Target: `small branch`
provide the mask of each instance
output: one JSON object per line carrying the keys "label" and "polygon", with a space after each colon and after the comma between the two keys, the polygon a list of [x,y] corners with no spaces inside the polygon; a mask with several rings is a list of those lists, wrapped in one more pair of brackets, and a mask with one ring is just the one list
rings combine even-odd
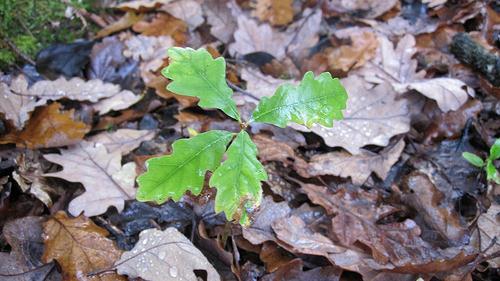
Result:
{"label": "small branch", "polygon": [[239,92],[257,101],[260,101],[260,98],[257,97],[251,93],[239,87],[228,80],[226,80],[230,88]]}

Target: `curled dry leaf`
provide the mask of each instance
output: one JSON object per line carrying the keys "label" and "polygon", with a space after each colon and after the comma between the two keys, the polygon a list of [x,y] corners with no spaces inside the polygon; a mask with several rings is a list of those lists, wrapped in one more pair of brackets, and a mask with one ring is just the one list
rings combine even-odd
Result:
{"label": "curled dry leaf", "polygon": [[198,280],[193,270],[205,270],[207,274],[207,281],[216,281],[220,280],[220,276],[210,263],[196,247],[181,233],[172,226],[163,231],[155,229],[149,229],[145,230],[140,233],[139,240],[132,250],[124,253],[119,260],[115,263],[118,273],[127,275],[132,278],[139,277],[151,281],[175,281],[179,280],[194,281]]}
{"label": "curled dry leaf", "polygon": [[62,268],[64,280],[76,281],[87,280],[93,280],[112,281],[125,280],[125,278],[114,273],[99,274],[95,276],[88,276],[87,274],[111,268],[114,263],[119,257],[121,252],[115,245],[113,241],[107,238],[108,232],[104,229],[97,226],[89,219],[83,216],[73,218],[69,218],[62,210],[43,224],[43,228],[45,248],[43,259],[44,263],[56,260]]}
{"label": "curled dry leaf", "polygon": [[90,129],[90,126],[82,122],[73,120],[74,110],[64,111],[59,110],[61,106],[57,101],[47,106],[36,109],[25,128],[20,132],[11,132],[0,139],[0,143],[15,143],[17,147],[25,147],[30,149],[56,147],[75,144],[79,142]]}
{"label": "curled dry leaf", "polygon": [[257,0],[256,8],[252,15],[256,16],[261,21],[267,21],[273,25],[277,26],[281,26],[285,25],[289,23],[293,20],[294,13],[293,8],[293,0]]}
{"label": "curled dry leaf", "polygon": [[231,12],[231,10],[228,6],[231,2],[228,0],[205,0],[203,3],[203,11],[205,12],[207,19],[207,23],[211,26],[210,33],[215,37],[221,41],[226,44],[230,42],[236,29],[237,23]]}
{"label": "curled dry leaf", "polygon": [[30,113],[35,109],[36,105],[34,98],[22,94],[27,91],[28,85],[26,78],[22,75],[20,75],[13,80],[10,86],[2,82],[0,84],[0,113],[3,113],[6,119],[12,121],[15,127],[19,130],[23,128],[26,122],[30,117]]}
{"label": "curled dry leaf", "polygon": [[133,162],[121,166],[121,155],[120,151],[116,150],[112,153],[108,152],[103,144],[96,144],[83,141],[79,144],[63,150],[61,154],[47,154],[43,156],[48,160],[63,166],[63,170],[58,172],[45,174],[44,176],[57,177],[64,179],[71,182],[81,182],[87,191],[71,201],[68,208],[69,212],[76,217],[82,212],[87,216],[93,216],[105,213],[108,207],[113,205],[120,213],[124,207],[124,201],[135,198],[134,180],[136,176],[135,165]]}
{"label": "curled dry leaf", "polygon": [[461,81],[453,78],[443,78],[425,79],[425,71],[421,71],[417,73],[417,61],[412,58],[416,53],[415,38],[410,34],[406,34],[395,47],[385,36],[379,36],[379,47],[377,55],[373,62],[366,65],[357,72],[370,82],[379,83],[387,82],[391,84],[397,93],[404,93],[409,90],[414,89],[429,98],[435,100],[442,111],[446,112],[452,110],[456,110],[466,102],[469,95],[473,95],[474,91]]}
{"label": "curled dry leaf", "polygon": [[288,215],[291,211],[290,208],[286,202],[275,203],[271,196],[266,196],[262,202],[260,207],[258,211],[252,216],[254,220],[250,226],[242,228],[243,237],[253,244],[256,245],[264,243],[266,241],[275,241],[274,235],[271,228],[272,223],[277,220]]}
{"label": "curled dry leaf", "polygon": [[353,183],[359,185],[363,184],[373,172],[379,176],[384,181],[390,169],[398,160],[405,146],[404,142],[402,139],[395,144],[387,147],[378,153],[376,153],[366,150],[360,149],[360,155],[354,155],[344,152],[330,152],[330,153],[314,155],[309,162],[306,174],[310,177],[321,175],[334,175],[342,177],[351,177]]}
{"label": "curled dry leaf", "polygon": [[[353,75],[341,80],[349,95],[347,102],[347,108],[344,112],[344,119],[336,121],[332,128],[326,128],[319,125],[313,125],[311,131],[322,137],[327,145],[333,147],[340,146],[344,148],[352,154],[356,155],[361,153],[360,147],[371,144],[382,146],[386,146],[394,135],[405,133],[409,130],[410,119],[406,99],[397,99],[397,95],[389,84],[385,83],[373,87],[359,76]],[[301,130],[308,131],[303,127],[293,126]]]}
{"label": "curled dry leaf", "polygon": [[144,141],[152,140],[155,134],[154,131],[143,130],[123,129],[119,129],[113,132],[103,132],[99,134],[92,136],[87,140],[94,143],[99,143],[105,146],[108,153],[113,154],[118,151],[122,156],[129,153],[135,149]]}

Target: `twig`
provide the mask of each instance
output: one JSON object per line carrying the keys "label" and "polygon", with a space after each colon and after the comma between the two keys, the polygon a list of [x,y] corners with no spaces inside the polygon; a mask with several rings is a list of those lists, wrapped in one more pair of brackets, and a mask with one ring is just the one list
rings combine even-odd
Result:
{"label": "twig", "polygon": [[228,80],[226,80],[230,88],[239,92],[251,98],[257,100],[255,101],[260,101],[260,98],[257,97],[251,93],[239,87]]}

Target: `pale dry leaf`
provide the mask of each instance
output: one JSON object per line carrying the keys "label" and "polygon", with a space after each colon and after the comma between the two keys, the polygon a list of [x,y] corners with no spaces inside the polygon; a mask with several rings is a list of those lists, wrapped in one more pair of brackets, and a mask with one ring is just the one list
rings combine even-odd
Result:
{"label": "pale dry leaf", "polygon": [[309,8],[304,10],[303,14],[301,19],[295,22],[289,26],[285,32],[288,36],[289,40],[286,47],[286,53],[292,56],[296,59],[301,59],[308,55],[308,50],[316,45],[319,39],[318,33],[319,33],[321,25],[322,15],[321,9],[314,10]]}
{"label": "pale dry leaf", "polygon": [[206,15],[208,24],[211,26],[210,31],[211,34],[222,42],[226,44],[230,42],[237,27],[236,19],[231,12],[231,10],[228,6],[231,2],[228,0],[205,0],[203,3],[203,10]]}
{"label": "pale dry leaf", "polygon": [[167,12],[173,16],[183,21],[188,24],[190,30],[194,30],[204,22],[202,8],[199,1],[193,0],[180,0],[176,1],[173,1],[167,4],[162,6],[161,10],[163,10]]}
{"label": "pale dry leaf", "polygon": [[257,0],[256,8],[252,13],[252,15],[257,17],[261,21],[267,21],[273,25],[277,26],[281,26],[285,25],[289,23],[293,20],[294,13],[293,8],[293,0]]}
{"label": "pale dry leaf", "polygon": [[113,155],[117,150],[122,154],[120,155],[125,155],[137,148],[143,141],[147,141],[153,139],[154,135],[155,135],[154,131],[143,130],[123,129],[119,129],[114,132],[105,132],[92,136],[87,140],[94,143],[99,143],[105,146],[108,153]]}
{"label": "pale dry leaf", "polygon": [[[121,166],[121,155],[119,151],[109,153],[103,144],[95,144],[84,141],[67,149],[63,149],[61,154],[44,154],[45,159],[64,167],[62,171],[46,174],[43,176],[56,177],[61,178],[71,182],[78,182],[82,183],[86,190],[83,194],[77,197],[70,202],[68,209],[71,214],[76,216],[83,212],[86,217],[99,215],[105,213],[109,206],[114,206],[120,213],[123,209],[125,200],[135,199],[135,195],[134,180],[136,176],[135,171],[131,171],[130,166]],[[123,175],[124,170],[129,172],[126,179]],[[116,180],[117,176],[121,180]]]}
{"label": "pale dry leaf", "polygon": [[[246,67],[241,70],[241,75],[242,79],[246,81],[246,90],[256,97],[260,99],[264,97],[269,97],[273,95],[279,86],[285,83],[297,84],[300,82],[295,80],[288,80],[278,79],[268,75],[263,74],[260,70],[255,68]],[[238,101],[238,105],[248,102],[255,104],[257,104],[258,100],[241,94],[239,93],[235,93],[235,97]]]}
{"label": "pale dry leaf", "polygon": [[118,258],[121,253],[112,240],[105,238],[109,233],[104,229],[94,224],[89,218],[82,216],[70,219],[64,211],[60,211],[43,224],[43,233],[45,248],[42,260],[45,262],[56,260],[62,268],[63,279],[69,281],[90,281],[94,280],[107,281],[122,281],[126,279],[113,272],[109,272],[98,274],[94,276],[87,276],[87,274],[109,269]]}
{"label": "pale dry leaf", "polygon": [[398,16],[385,21],[381,21],[366,19],[360,19],[360,21],[370,26],[379,33],[389,37],[394,36],[403,36],[406,34],[410,34],[417,35],[425,33],[432,33],[437,30],[439,24],[439,20],[435,19],[427,18],[417,18],[415,22],[406,19],[400,16]]}
{"label": "pale dry leaf", "polygon": [[96,35],[96,39],[105,37],[111,34],[128,28],[135,24],[137,22],[141,20],[144,16],[143,14],[138,14],[134,12],[128,12],[124,15],[118,20],[110,24],[99,31]]}
{"label": "pale dry leaf", "polygon": [[192,281],[198,280],[193,270],[205,270],[207,274],[207,281],[215,281],[220,280],[220,276],[203,254],[181,233],[172,226],[163,231],[155,229],[147,229],[142,231],[139,236],[139,240],[132,250],[124,253],[115,265],[119,274],[127,275],[132,278],[140,277],[140,278],[151,281],[175,281],[179,280]]}
{"label": "pale dry leaf", "polygon": [[[491,254],[500,250],[500,241],[499,243],[500,235],[500,205],[493,203],[490,207],[487,212],[480,215],[478,219],[477,225],[481,236],[481,246],[483,250],[490,245],[496,236],[496,240],[494,245],[485,254]],[[497,268],[500,267],[500,257],[496,258],[488,261],[492,266]]]}
{"label": "pale dry leaf", "polygon": [[314,155],[311,159],[308,166],[307,174],[311,176],[326,175],[334,175],[342,177],[351,177],[353,183],[359,185],[363,184],[373,172],[379,176],[384,181],[390,169],[398,160],[405,146],[404,140],[401,140],[394,145],[389,146],[377,153],[366,150],[360,149],[360,155],[352,155],[346,152],[330,152],[330,153]]}
{"label": "pale dry leaf", "polygon": [[367,18],[371,19],[376,18],[380,16],[393,8],[398,2],[398,0],[388,0],[384,1],[374,0],[330,0],[327,5],[331,9],[337,12],[342,13],[357,14],[361,14],[363,18]]}
{"label": "pale dry leaf", "polygon": [[112,111],[117,111],[129,108],[131,106],[139,101],[143,97],[140,95],[135,95],[132,91],[124,90],[119,93],[111,97],[103,99],[92,105],[95,111],[102,115],[103,115]]}
{"label": "pale dry leaf", "polygon": [[[356,155],[361,153],[360,148],[366,145],[371,145],[386,146],[389,142],[390,138],[396,135],[406,133],[410,128],[410,122],[407,99],[398,99],[398,95],[389,84],[385,83],[378,85],[374,87],[359,76],[352,75],[342,80],[342,83],[349,95],[347,102],[347,108],[344,112],[344,119],[335,122],[333,128],[328,128],[318,125],[312,127],[311,131],[322,137],[327,145],[333,147],[339,146],[344,148],[352,154]],[[303,131],[309,131],[301,126],[292,125],[293,127]]]}
{"label": "pale dry leaf", "polygon": [[272,55],[278,59],[283,59],[286,54],[285,49],[288,43],[291,39],[291,35],[280,32],[272,28],[269,24],[265,23],[259,25],[256,20],[251,19],[244,15],[240,15],[237,19],[238,25],[238,29],[235,31],[234,36],[235,41],[229,45],[229,52],[231,56],[242,55],[261,51],[262,52],[266,52]]}
{"label": "pale dry leaf", "polygon": [[273,222],[282,218],[289,215],[291,210],[287,203],[283,202],[275,203],[271,196],[266,196],[263,200],[261,205],[256,213],[252,217],[255,219],[249,227],[243,227],[242,230],[243,237],[248,240],[251,244],[258,245],[263,243],[266,241],[275,241],[275,236],[273,233],[271,226]]}
{"label": "pale dry leaf", "polygon": [[114,7],[125,11],[136,11],[143,12],[147,11],[152,10],[159,7],[172,1],[173,0],[135,0],[131,1],[128,1],[121,3],[118,4]]}
{"label": "pale dry leaf", "polygon": [[417,61],[413,57],[417,51],[415,44],[415,39],[412,34],[408,34],[399,40],[398,44],[394,47],[392,43],[385,36],[379,36],[379,48],[377,54],[373,62],[367,64],[356,72],[361,75],[367,80],[374,83],[380,83],[387,82],[391,84],[397,93],[404,93],[412,89],[416,90],[427,97],[436,101],[441,110],[445,112],[452,110],[456,110],[465,103],[470,95],[474,96],[474,91],[463,82],[459,80],[451,78],[443,78],[425,79],[425,70],[417,72]]}
{"label": "pale dry leaf", "polygon": [[18,130],[22,129],[29,118],[31,113],[36,107],[36,103],[33,97],[25,96],[24,93],[26,93],[28,87],[28,83],[26,79],[22,74],[13,80],[10,86],[4,83],[0,83],[0,113],[3,113],[6,119],[12,121],[14,125]]}

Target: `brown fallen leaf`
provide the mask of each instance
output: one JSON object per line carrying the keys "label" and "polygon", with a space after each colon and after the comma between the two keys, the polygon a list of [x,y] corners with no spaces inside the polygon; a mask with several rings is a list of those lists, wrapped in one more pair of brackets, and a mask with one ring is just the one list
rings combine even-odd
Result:
{"label": "brown fallen leaf", "polygon": [[57,271],[55,263],[50,263],[35,268],[31,268],[27,266],[20,261],[13,255],[4,252],[0,252],[0,277],[2,281],[61,281],[61,276]]}
{"label": "brown fallen leaf", "polygon": [[336,36],[343,38],[344,37],[350,38],[352,44],[348,45],[342,45],[336,48],[330,48],[327,56],[329,68],[333,71],[340,70],[346,73],[352,69],[360,67],[375,56],[378,45],[378,40],[374,33],[369,31],[365,31],[353,28],[349,28],[345,30],[341,33],[336,31]]}
{"label": "brown fallen leaf", "polygon": [[90,126],[82,122],[73,120],[74,110],[64,111],[60,110],[61,105],[57,101],[47,106],[39,108],[35,111],[25,128],[20,132],[12,132],[4,136],[0,139],[0,143],[15,143],[17,147],[25,147],[30,149],[56,147],[70,145],[77,143],[82,140],[85,134],[90,130]]}
{"label": "brown fallen leaf", "polygon": [[275,26],[282,26],[286,25],[292,21],[294,16],[293,5],[293,0],[257,0],[256,8],[252,15],[256,16],[261,21],[267,21]]}
{"label": "brown fallen leaf", "polygon": [[253,220],[252,224],[248,227],[242,228],[243,237],[253,244],[256,245],[264,243],[266,241],[274,241],[275,239],[274,235],[271,228],[272,223],[277,220],[288,215],[291,211],[290,208],[286,202],[275,203],[271,196],[266,196],[263,201],[258,211],[252,216]]}
{"label": "brown fallen leaf", "polygon": [[6,119],[12,121],[15,127],[19,130],[21,130],[30,117],[30,113],[34,110],[37,105],[33,97],[22,95],[28,89],[28,83],[26,79],[22,74],[13,80],[10,86],[2,82],[0,84],[0,112],[4,115]]}
{"label": "brown fallen leaf", "polygon": [[126,275],[132,278],[140,277],[146,280],[155,281],[175,281],[179,280],[194,281],[198,280],[193,270],[202,270],[206,271],[207,281],[215,281],[220,280],[220,276],[210,263],[196,247],[181,233],[173,227],[169,227],[163,231],[152,229],[143,230],[139,236],[139,240],[131,251],[124,252],[119,260],[115,264],[118,273]]}
{"label": "brown fallen leaf", "polygon": [[155,135],[154,131],[143,130],[123,129],[119,129],[113,132],[103,132],[88,138],[88,141],[104,145],[106,149],[109,154],[113,154],[118,151],[123,156],[129,153],[138,147],[144,141],[148,141],[152,139]]}
{"label": "brown fallen leaf", "polygon": [[85,280],[101,280],[105,281],[126,280],[125,278],[114,273],[99,274],[95,276],[88,276],[87,274],[111,268],[114,262],[119,258],[121,251],[115,246],[114,242],[106,237],[109,233],[104,229],[97,226],[89,219],[83,216],[73,218],[69,218],[64,211],[60,211],[47,221],[43,225],[45,249],[43,257],[43,262],[49,262],[55,259],[62,268],[64,280],[78,281]]}
{"label": "brown fallen leaf", "polygon": [[121,154],[119,150],[109,153],[103,144],[83,141],[83,142],[67,149],[62,150],[60,154],[45,154],[43,157],[52,162],[63,166],[63,170],[58,172],[44,174],[44,176],[61,178],[71,182],[81,182],[87,191],[71,201],[69,205],[68,210],[72,215],[77,216],[82,212],[89,217],[105,213],[109,206],[114,206],[120,213],[124,207],[124,201],[135,198],[135,193],[134,182],[136,175],[135,164],[131,162],[121,166]]}
{"label": "brown fallen leaf", "polygon": [[[384,146],[388,145],[390,138],[396,135],[407,132],[410,128],[409,124],[410,122],[407,99],[398,99],[397,95],[389,84],[385,83],[378,85],[374,87],[359,76],[353,75],[341,80],[341,82],[349,94],[349,98],[347,102],[347,108],[344,112],[344,119],[337,121],[332,128],[326,128],[315,124],[310,130],[323,138],[328,146],[334,147],[339,146],[344,148],[352,154],[356,155],[361,153],[360,148],[366,145],[372,144],[380,146]],[[294,125],[292,127],[305,131],[309,131],[305,127]]]}
{"label": "brown fallen leaf", "polygon": [[292,260],[286,264],[282,266],[274,272],[270,274],[263,276],[262,281],[280,281],[284,280],[291,281],[336,281],[340,280],[342,270],[334,266],[318,267],[307,271],[303,271],[303,264],[302,260],[297,258]]}
{"label": "brown fallen leaf", "polygon": [[172,1],[173,0],[133,0],[117,4],[115,7],[121,10],[127,11],[131,11],[144,12],[152,10]]}
{"label": "brown fallen leaf", "polygon": [[17,260],[24,264],[27,267],[32,268],[42,266],[41,258],[44,250],[44,244],[42,234],[42,223],[46,220],[42,217],[30,216],[11,221],[5,224],[3,230],[3,234],[7,242],[12,247],[11,256],[15,256]]}
{"label": "brown fallen leaf", "polygon": [[291,166],[296,170],[298,174],[304,177],[309,177],[309,170],[308,172],[309,165],[304,159],[296,154],[294,148],[288,144],[282,141],[274,140],[262,134],[255,134],[252,139],[256,145],[259,151],[259,157],[260,161],[264,162],[273,161],[277,161],[281,163],[285,166]]}
{"label": "brown fallen leaf", "polygon": [[273,242],[264,242],[260,250],[259,257],[265,265],[267,272],[274,272],[283,266],[287,264],[293,259],[292,255],[291,255],[284,250]]}
{"label": "brown fallen leaf", "polygon": [[[493,203],[489,208],[487,212],[480,215],[477,222],[478,230],[481,236],[480,240],[481,246],[481,250],[486,249],[494,240],[492,239],[496,238],[494,245],[484,254],[492,254],[495,252],[500,251],[500,241],[499,243],[500,235],[500,204]],[[496,257],[487,261],[492,266],[497,268],[500,267],[500,257]]]}
{"label": "brown fallen leaf", "polygon": [[171,36],[177,43],[182,44],[187,41],[187,25],[181,20],[170,15],[166,13],[158,13],[151,22],[143,20],[134,24],[132,28],[135,32],[141,33],[141,35],[148,36]]}
{"label": "brown fallen leaf", "polygon": [[399,40],[398,44],[395,47],[385,36],[379,36],[379,48],[374,61],[367,64],[355,72],[361,75],[370,82],[378,83],[389,82],[397,93],[404,93],[412,89],[435,101],[444,113],[451,110],[456,110],[465,103],[470,95],[474,95],[474,91],[463,82],[457,79],[449,78],[441,78],[425,79],[425,70],[417,71],[417,61],[412,58],[417,50],[415,46],[415,39],[412,34],[408,34]]}
{"label": "brown fallen leaf", "polygon": [[134,12],[127,12],[118,20],[110,24],[104,28],[99,31],[96,35],[96,39],[105,37],[111,34],[122,30],[127,29],[132,26],[136,23],[140,21],[145,16],[142,14],[138,14]]}
{"label": "brown fallen leaf", "polygon": [[227,6],[232,2],[229,0],[205,0],[202,5],[204,13],[206,14],[207,19],[207,23],[211,26],[210,31],[211,34],[222,42],[226,44],[230,42],[236,29],[237,24],[236,20],[233,16],[229,7]]}
{"label": "brown fallen leaf", "polygon": [[352,155],[346,152],[333,152],[315,155],[310,159],[306,174],[310,177],[321,175],[334,175],[342,177],[351,177],[353,183],[359,185],[363,184],[373,172],[379,176],[384,181],[390,169],[398,160],[405,146],[404,142],[402,139],[395,144],[387,147],[378,153],[376,153],[366,150],[360,148],[360,155]]}
{"label": "brown fallen leaf", "polygon": [[179,19],[187,24],[190,30],[193,30],[205,22],[201,5],[200,1],[192,0],[183,0],[181,1],[173,1],[162,6],[161,10],[162,10],[173,16],[178,19]]}

